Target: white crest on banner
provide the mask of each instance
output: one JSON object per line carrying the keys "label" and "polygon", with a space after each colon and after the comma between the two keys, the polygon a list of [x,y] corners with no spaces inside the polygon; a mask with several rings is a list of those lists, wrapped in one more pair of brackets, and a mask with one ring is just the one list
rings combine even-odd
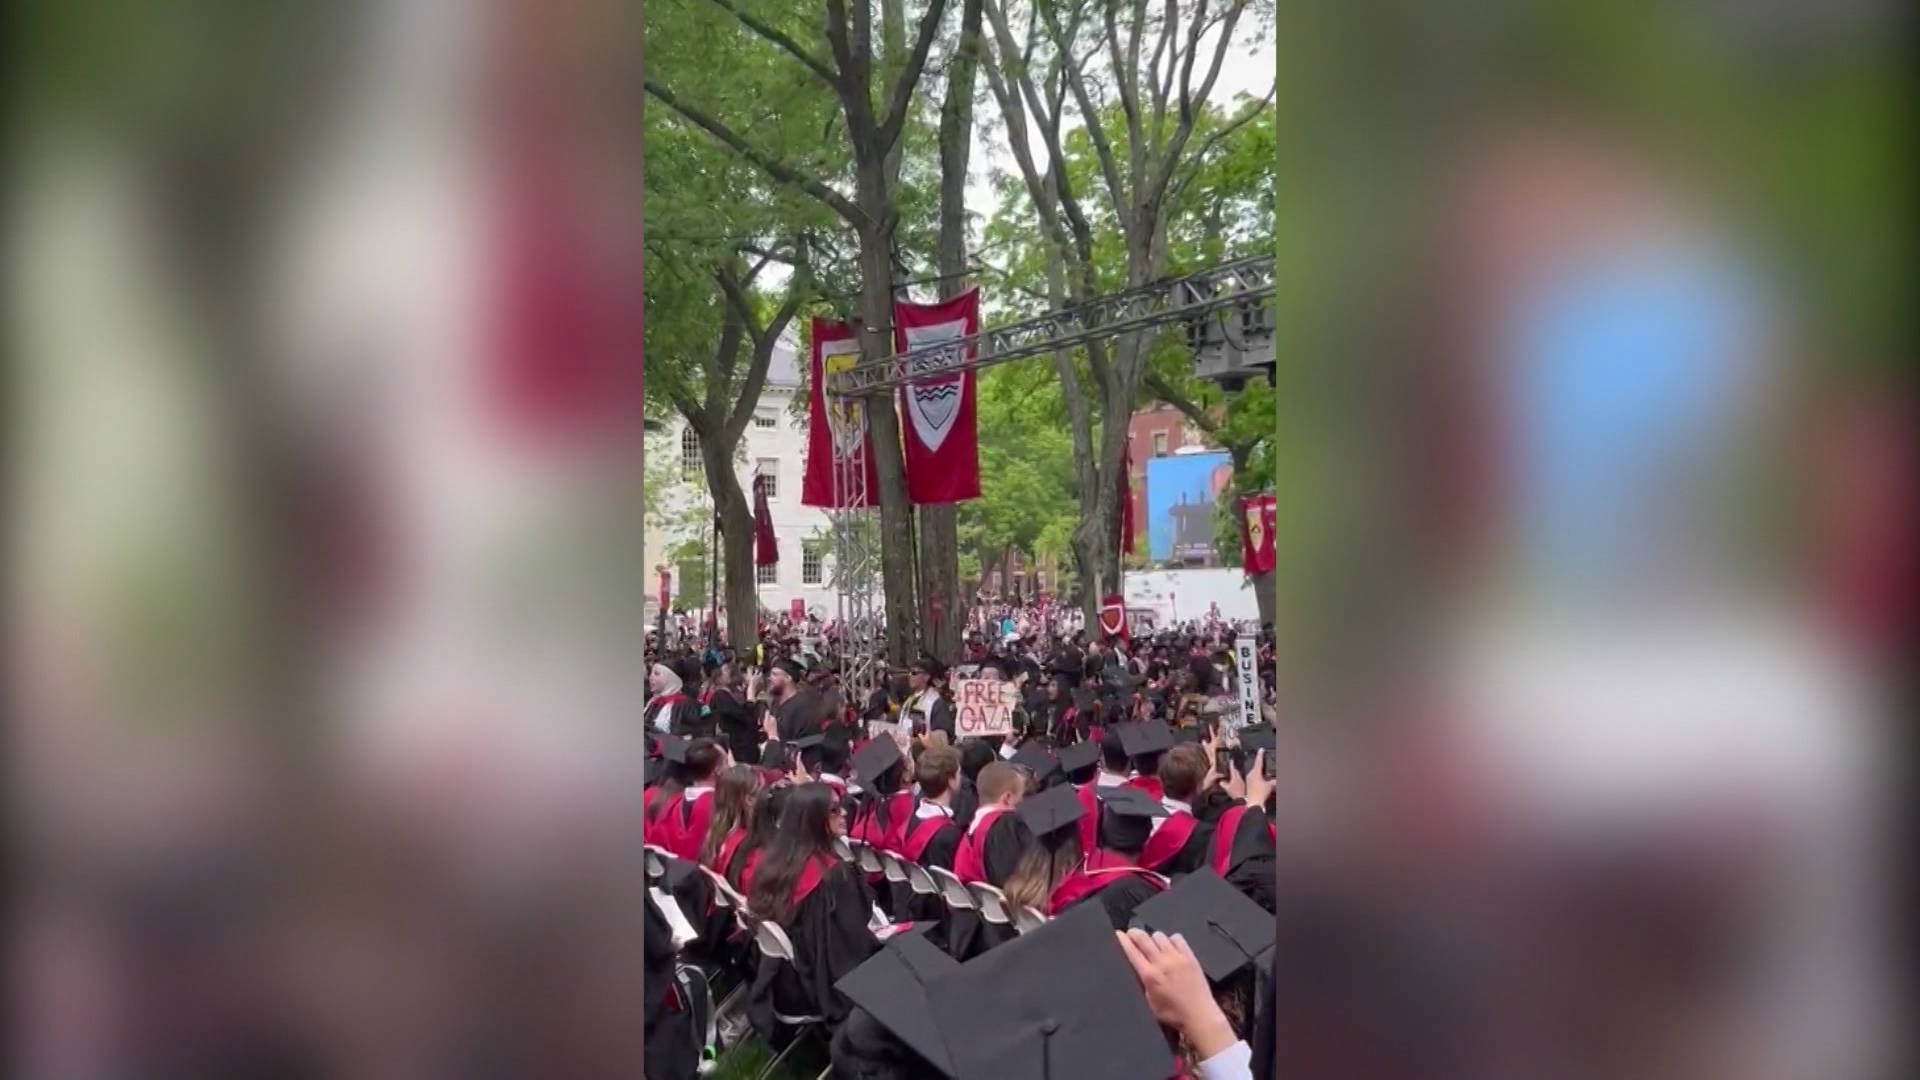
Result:
{"label": "white crest on banner", "polygon": [[[937,451],[953,428],[963,396],[965,372],[955,375],[913,383],[908,388],[907,401],[909,417],[920,440],[928,449]],[[964,338],[967,324],[962,319],[924,326],[902,328],[909,350]]]}
{"label": "white crest on banner", "polygon": [[[837,448],[842,453],[851,452],[865,434],[866,418],[863,405],[855,399],[842,399],[828,395],[825,412],[830,430]],[[826,393],[826,384],[834,375],[851,369],[858,360],[859,348],[857,340],[846,339],[822,342],[819,346],[821,360],[822,378],[815,392]]]}

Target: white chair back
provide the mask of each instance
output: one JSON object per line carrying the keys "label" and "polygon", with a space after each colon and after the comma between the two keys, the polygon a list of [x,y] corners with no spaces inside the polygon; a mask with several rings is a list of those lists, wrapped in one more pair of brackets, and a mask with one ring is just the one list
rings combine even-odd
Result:
{"label": "white chair back", "polygon": [[984,920],[997,925],[1009,925],[1013,921],[1009,911],[1009,905],[1003,891],[989,884],[982,882],[967,885]]}
{"label": "white chair back", "polygon": [[851,845],[859,841],[851,841],[845,837],[835,837],[832,847],[834,854],[844,862],[852,862],[856,858]]}
{"label": "white chair back", "polygon": [[732,887],[724,877],[711,869],[701,864],[697,864],[714,889],[716,904],[723,907],[745,912],[747,905],[745,897]]}
{"label": "white chair back", "polygon": [[1022,906],[1013,911],[1015,927],[1019,933],[1027,933],[1043,925],[1048,921],[1048,917],[1031,906]]}
{"label": "white chair back", "polygon": [[949,870],[938,867],[927,868],[938,886],[949,907],[956,910],[975,910],[978,906],[973,895],[959,878]]}
{"label": "white chair back", "polygon": [[870,874],[883,872],[884,868],[881,858],[872,846],[858,841],[852,841],[857,863],[862,871]]}
{"label": "white chair back", "polygon": [[778,924],[768,920],[761,920],[754,924],[755,941],[761,952],[770,957],[792,963],[795,955],[791,941]]}
{"label": "white chair back", "polygon": [[942,891],[925,868],[916,863],[900,860],[900,864],[907,877],[907,882],[912,892],[917,895],[938,895]]}
{"label": "white chair back", "polygon": [[885,877],[889,881],[897,884],[910,882],[902,860],[888,852],[880,851],[878,855]]}

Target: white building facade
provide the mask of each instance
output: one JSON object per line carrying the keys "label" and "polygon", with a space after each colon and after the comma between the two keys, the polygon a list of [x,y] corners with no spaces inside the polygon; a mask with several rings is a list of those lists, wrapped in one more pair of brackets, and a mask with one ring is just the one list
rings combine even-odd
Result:
{"label": "white building facade", "polygon": [[[805,377],[796,343],[784,340],[776,347],[753,417],[733,454],[738,476],[751,501],[755,483],[765,485],[780,557],[778,565],[759,568],[757,578],[761,608],[770,612],[789,612],[796,600],[809,613],[832,619],[837,605],[831,583],[830,517],[824,510],[802,505],[801,494],[807,447],[806,416],[799,402]],[[687,541],[695,541],[711,567],[712,513],[696,435],[677,415],[662,425],[662,436],[649,442],[672,456],[670,473],[655,465],[648,470],[653,477],[668,473],[675,479],[658,501],[660,525],[649,527],[646,563],[649,569]],[[674,566],[676,592],[684,571]]]}

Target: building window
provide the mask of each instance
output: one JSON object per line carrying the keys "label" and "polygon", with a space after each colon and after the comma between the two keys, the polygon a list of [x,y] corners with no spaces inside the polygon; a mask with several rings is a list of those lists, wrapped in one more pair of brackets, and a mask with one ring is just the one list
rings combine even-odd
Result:
{"label": "building window", "polygon": [[777,428],[778,422],[776,417],[767,415],[756,415],[753,421],[756,428],[767,430],[771,430]]}
{"label": "building window", "polygon": [[1167,452],[1168,435],[1163,431],[1152,434],[1153,456],[1164,456]]}
{"label": "building window", "polygon": [[689,426],[682,429],[680,438],[681,456],[681,472],[683,479],[692,479],[700,475],[701,463],[699,439],[696,432]]}
{"label": "building window", "polygon": [[767,565],[756,566],[756,581],[758,585],[778,585],[778,563]]}
{"label": "building window", "polygon": [[778,499],[778,459],[770,458],[757,459],[754,480],[754,489],[757,494],[763,491],[770,502]]}
{"label": "building window", "polygon": [[808,586],[818,586],[822,584],[823,570],[824,544],[818,541],[805,541],[802,546],[802,584]]}

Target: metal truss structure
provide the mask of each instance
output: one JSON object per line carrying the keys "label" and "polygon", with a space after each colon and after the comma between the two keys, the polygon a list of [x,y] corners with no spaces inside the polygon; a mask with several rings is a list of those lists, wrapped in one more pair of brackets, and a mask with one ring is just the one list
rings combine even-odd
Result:
{"label": "metal truss structure", "polygon": [[[834,407],[869,407],[876,395],[916,381],[1041,355],[1265,303],[1275,295],[1275,258],[1260,256],[1230,262],[1177,279],[1151,284],[957,339],[927,345],[875,360],[862,361],[829,377],[826,389]],[[835,542],[837,607],[843,638],[842,682],[851,704],[860,709],[884,678],[876,658],[880,636],[874,581],[880,576],[875,532],[860,527],[879,500],[867,485],[867,440],[859,439],[847,448],[834,441],[834,509],[832,517]]]}

